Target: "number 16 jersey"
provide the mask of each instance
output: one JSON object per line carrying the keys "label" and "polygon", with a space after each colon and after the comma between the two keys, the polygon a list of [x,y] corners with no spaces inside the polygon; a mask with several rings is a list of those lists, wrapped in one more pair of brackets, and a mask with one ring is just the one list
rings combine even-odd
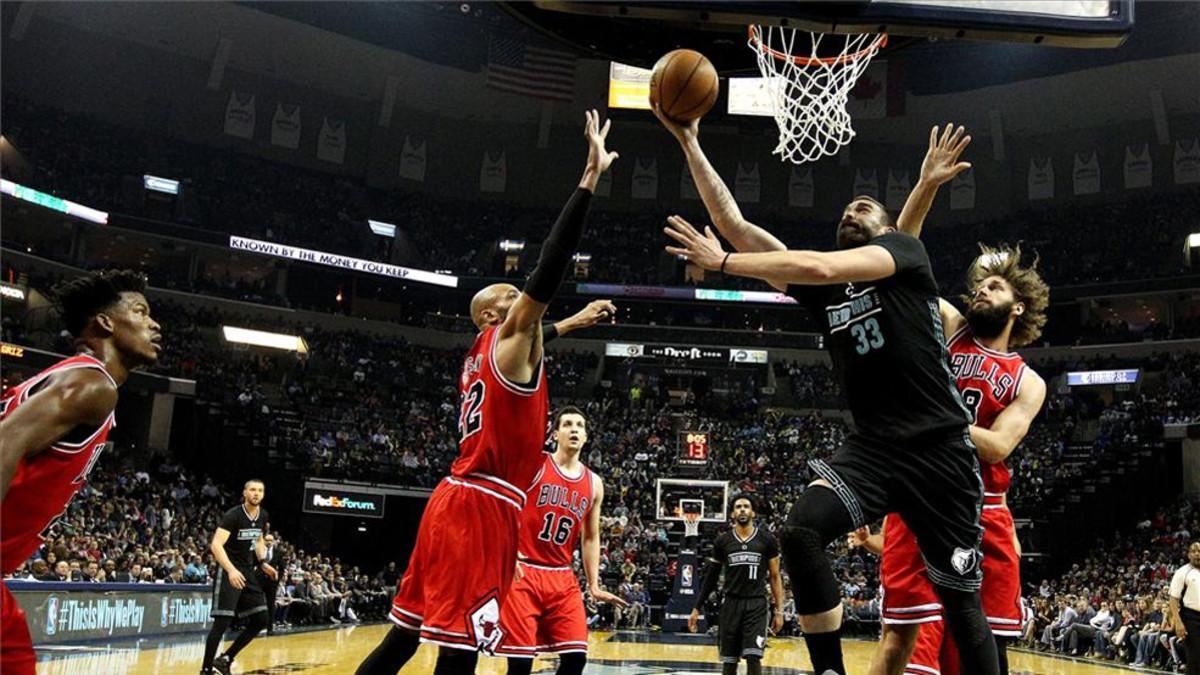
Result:
{"label": "number 16 jersey", "polygon": [[593,505],[593,483],[591,471],[581,464],[582,470],[578,476],[570,477],[558,466],[552,455],[547,454],[534,486],[529,493],[521,517],[521,527],[518,551],[520,558],[534,564],[550,567],[569,567],[572,563],[584,521]]}

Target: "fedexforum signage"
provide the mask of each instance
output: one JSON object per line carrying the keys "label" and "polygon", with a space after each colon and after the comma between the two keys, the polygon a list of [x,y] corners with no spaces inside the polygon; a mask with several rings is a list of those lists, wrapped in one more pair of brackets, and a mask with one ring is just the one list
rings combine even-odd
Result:
{"label": "fedexforum signage", "polygon": [[318,486],[309,485],[305,487],[303,510],[310,513],[380,518],[384,517],[385,499],[386,495],[360,492],[341,489],[334,486]]}

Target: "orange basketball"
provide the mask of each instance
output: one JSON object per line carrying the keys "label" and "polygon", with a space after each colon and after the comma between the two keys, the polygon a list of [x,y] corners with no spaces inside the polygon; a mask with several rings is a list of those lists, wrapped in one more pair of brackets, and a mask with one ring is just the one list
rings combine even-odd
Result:
{"label": "orange basketball", "polygon": [[652,106],[658,104],[666,116],[681,122],[688,122],[701,117],[709,111],[715,103],[719,93],[719,79],[715,67],[702,53],[687,49],[676,49],[660,58],[654,67],[650,82],[650,102]]}

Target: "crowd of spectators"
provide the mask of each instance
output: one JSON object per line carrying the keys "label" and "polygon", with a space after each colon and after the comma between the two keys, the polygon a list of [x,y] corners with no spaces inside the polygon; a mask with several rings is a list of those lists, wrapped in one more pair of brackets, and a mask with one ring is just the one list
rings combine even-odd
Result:
{"label": "crowd of spectators", "polygon": [[1032,621],[1026,626],[1023,643],[1032,648],[1097,658],[1142,667],[1156,667],[1182,672],[1186,661],[1168,609],[1168,587],[1173,571],[1184,561],[1187,544],[1200,539],[1200,504],[1183,498],[1169,507],[1159,508],[1129,531],[1118,530],[1100,540],[1058,579],[1043,580],[1032,595]]}

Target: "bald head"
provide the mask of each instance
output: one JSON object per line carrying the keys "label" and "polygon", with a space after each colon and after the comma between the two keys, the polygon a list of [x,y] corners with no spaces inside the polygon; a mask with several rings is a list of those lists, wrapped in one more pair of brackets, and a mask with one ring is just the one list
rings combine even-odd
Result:
{"label": "bald head", "polygon": [[479,291],[472,299],[470,307],[471,319],[480,330],[503,322],[512,304],[521,293],[514,285],[501,283],[487,286]]}

